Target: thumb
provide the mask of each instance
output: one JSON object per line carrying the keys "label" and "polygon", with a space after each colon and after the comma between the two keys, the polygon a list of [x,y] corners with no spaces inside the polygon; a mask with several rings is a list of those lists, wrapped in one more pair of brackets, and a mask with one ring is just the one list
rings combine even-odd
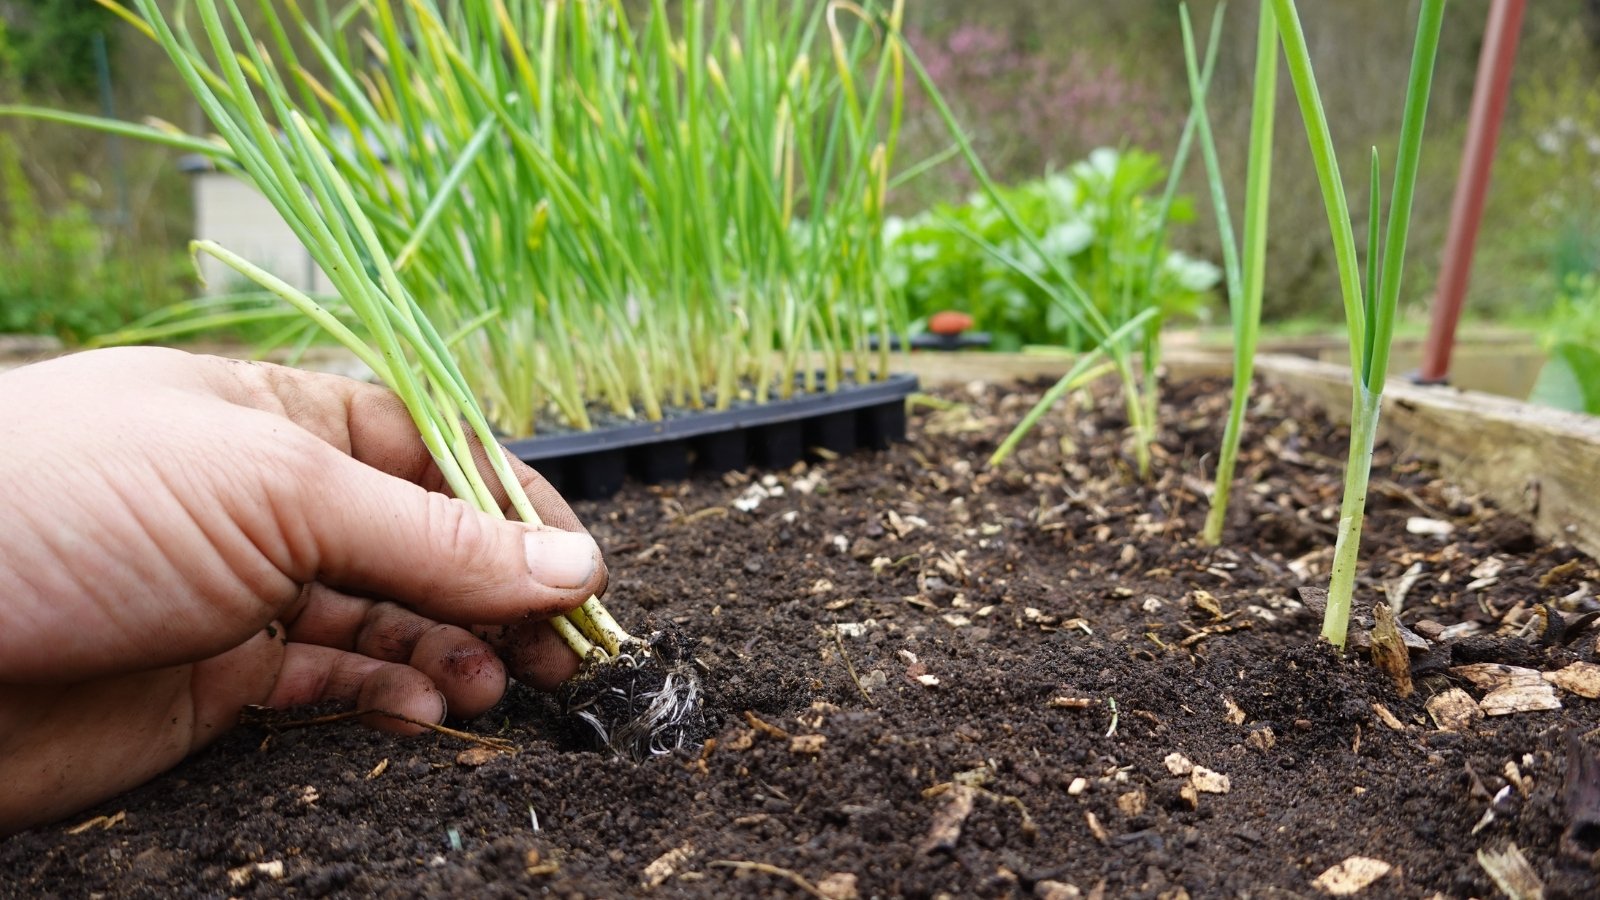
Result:
{"label": "thumb", "polygon": [[317,581],[340,590],[395,600],[435,620],[455,624],[507,624],[530,617],[545,618],[559,614],[604,591],[608,575],[597,543],[586,533],[510,521],[482,512],[461,501],[385,474],[331,448],[316,461],[310,477],[293,478],[295,498],[285,519],[295,522],[283,544],[295,550],[294,572],[283,569],[299,582]]}

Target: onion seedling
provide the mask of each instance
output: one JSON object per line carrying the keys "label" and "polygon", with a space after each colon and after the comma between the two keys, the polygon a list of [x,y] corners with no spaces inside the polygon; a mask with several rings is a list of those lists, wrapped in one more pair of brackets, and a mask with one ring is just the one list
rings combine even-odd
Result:
{"label": "onion seedling", "polygon": [[[154,0],[135,0],[144,19],[229,149],[232,158],[267,197],[334,283],[347,312],[340,314],[227,249],[207,240],[194,243],[193,252],[208,254],[284,300],[343,344],[399,394],[454,496],[487,513],[504,515],[487,478],[474,460],[474,446],[496,447],[492,430],[468,382],[435,325],[397,274],[395,248],[386,244],[338,161],[320,141],[310,120],[290,104],[288,89],[262,46],[254,41],[236,0],[195,0],[203,35],[217,61],[217,70],[201,69],[199,47],[165,18]],[[629,635],[594,597],[552,622],[557,632],[586,662],[586,670],[568,689],[569,710],[591,724],[600,738],[618,751],[637,757],[670,751],[693,739],[701,725],[698,680],[672,639],[645,641]],[[502,453],[490,452],[486,460],[517,517],[533,525],[540,521]],[[240,35],[236,44],[229,34],[223,14]]]}
{"label": "onion seedling", "polygon": [[[1269,0],[1262,0],[1256,47],[1255,73],[1250,130],[1242,255],[1232,225],[1220,165],[1205,103],[1203,83],[1196,62],[1195,45],[1187,5],[1180,8],[1188,75],[1206,172],[1221,241],[1234,340],[1232,398],[1217,466],[1214,490],[1201,541],[1214,546],[1220,542],[1249,400],[1263,298],[1278,63],[1277,26]],[[1212,22],[1212,40],[1220,33],[1224,8],[1219,5]]]}
{"label": "onion seedling", "polygon": [[1381,249],[1378,244],[1380,206],[1377,152],[1373,150],[1370,169],[1373,213],[1368,230],[1365,286],[1358,261],[1352,222],[1327,119],[1320,98],[1305,37],[1294,0],[1271,0],[1293,87],[1305,126],[1334,244],[1350,348],[1352,387],[1351,438],[1335,551],[1322,635],[1339,648],[1344,647],[1352,599],[1364,510],[1398,301],[1432,76],[1443,24],[1445,0],[1423,0],[1419,14],[1386,229]]}

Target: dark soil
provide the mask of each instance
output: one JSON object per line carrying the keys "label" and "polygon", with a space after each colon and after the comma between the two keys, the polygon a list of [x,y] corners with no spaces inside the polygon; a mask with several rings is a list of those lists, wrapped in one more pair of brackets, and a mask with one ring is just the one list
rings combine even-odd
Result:
{"label": "dark soil", "polygon": [[[10,896],[626,896],[797,896],[1283,897],[1319,894],[1313,880],[1352,855],[1391,866],[1362,897],[1498,897],[1476,854],[1517,845],[1550,897],[1600,897],[1599,702],[1556,690],[1564,708],[1493,716],[1441,731],[1424,704],[1451,688],[1486,696],[1452,667],[1498,661],[1549,672],[1596,658],[1596,632],[1583,621],[1600,568],[1574,550],[1537,541],[1526,526],[1461,492],[1392,448],[1381,448],[1371,496],[1360,591],[1368,599],[1406,584],[1401,622],[1435,641],[1410,655],[1417,692],[1406,698],[1364,653],[1334,654],[1296,590],[1326,584],[1345,452],[1343,432],[1279,394],[1259,393],[1225,548],[1196,545],[1226,394],[1216,382],[1170,389],[1153,485],[1132,479],[1114,401],[1051,415],[1016,460],[992,472],[982,461],[1037,394],[1035,388],[944,393],[957,406],[914,415],[912,444],[768,476],[748,475],[643,489],[579,509],[609,552],[612,608],[624,622],[670,622],[697,636],[715,741],[641,764],[568,747],[550,699],[517,688],[501,707],[464,727],[511,741],[520,752],[499,755],[444,736],[399,740],[343,724],[277,731],[245,726],[159,780],[81,816],[0,842],[0,893]],[[118,817],[109,828],[66,832],[94,815]],[[1437,534],[1408,533],[1409,519],[1432,520]]]}

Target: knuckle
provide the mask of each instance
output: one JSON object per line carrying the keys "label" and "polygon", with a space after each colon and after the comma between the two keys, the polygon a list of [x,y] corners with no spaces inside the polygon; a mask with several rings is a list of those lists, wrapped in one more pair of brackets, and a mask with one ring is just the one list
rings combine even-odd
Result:
{"label": "knuckle", "polygon": [[427,495],[427,516],[430,538],[439,544],[439,549],[450,559],[452,564],[470,571],[479,570],[497,556],[492,534],[483,515],[461,500],[430,491]]}

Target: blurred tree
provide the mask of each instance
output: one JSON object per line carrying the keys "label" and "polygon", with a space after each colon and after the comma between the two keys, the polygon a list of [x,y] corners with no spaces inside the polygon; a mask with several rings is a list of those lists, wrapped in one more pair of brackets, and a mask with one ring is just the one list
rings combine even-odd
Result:
{"label": "blurred tree", "polygon": [[95,36],[101,33],[109,43],[122,31],[109,11],[89,0],[0,0],[0,31],[6,51],[0,65],[9,70],[0,74],[16,79],[27,90],[63,94],[83,94],[93,91],[96,85]]}

